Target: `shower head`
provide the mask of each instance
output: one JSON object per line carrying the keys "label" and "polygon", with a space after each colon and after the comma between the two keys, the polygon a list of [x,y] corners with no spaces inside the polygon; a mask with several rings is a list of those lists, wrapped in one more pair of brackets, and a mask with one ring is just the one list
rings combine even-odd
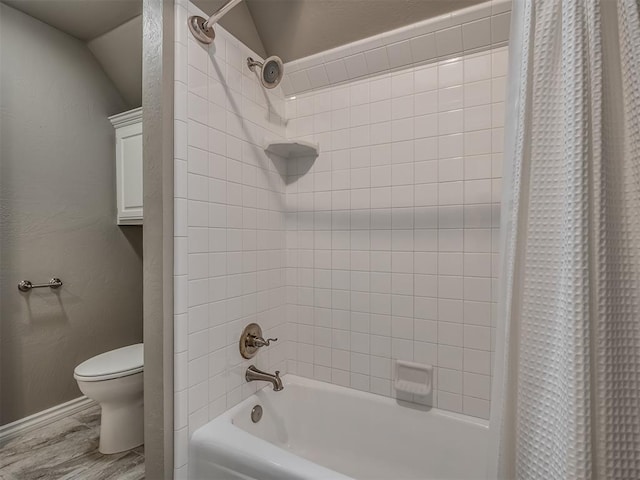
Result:
{"label": "shower head", "polygon": [[260,79],[262,84],[265,88],[272,89],[276,87],[279,84],[283,77],[284,71],[284,66],[282,60],[276,56],[271,56],[262,62],[257,61],[250,57],[247,58],[247,64],[250,70],[256,72],[256,67],[260,67]]}

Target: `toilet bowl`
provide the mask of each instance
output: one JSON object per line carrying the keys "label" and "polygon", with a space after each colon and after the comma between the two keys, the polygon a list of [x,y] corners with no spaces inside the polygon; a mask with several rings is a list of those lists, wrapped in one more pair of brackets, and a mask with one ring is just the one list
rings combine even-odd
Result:
{"label": "toilet bowl", "polygon": [[91,358],[77,366],[74,371],[74,376],[82,393],[99,404],[101,408],[101,418],[99,451],[105,455],[125,451],[143,444],[144,437],[143,426],[143,344],[136,344],[110,351]]}

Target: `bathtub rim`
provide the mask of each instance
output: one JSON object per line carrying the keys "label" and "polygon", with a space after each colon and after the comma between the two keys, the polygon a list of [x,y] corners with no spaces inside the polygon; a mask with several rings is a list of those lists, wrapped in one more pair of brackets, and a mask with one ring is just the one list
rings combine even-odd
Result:
{"label": "bathtub rim", "polygon": [[[317,480],[331,478],[335,480],[353,480],[351,477],[300,456],[288,450],[250,433],[234,422],[234,418],[244,410],[263,401],[256,395],[263,390],[273,388],[267,385],[196,430],[189,441],[189,460],[190,468],[204,463],[215,468],[220,468],[238,474],[238,479],[312,479]],[[388,397],[290,374],[281,377],[286,390],[286,386],[301,386],[306,388],[334,392],[338,395],[345,395],[386,406],[418,409],[432,415],[438,416],[488,431],[490,426],[488,420],[426,406],[413,404]],[[252,452],[247,452],[248,442],[256,442]],[[208,453],[205,458],[198,456],[198,452]],[[258,462],[247,462],[247,458],[255,458]],[[261,469],[255,469],[260,464]]]}

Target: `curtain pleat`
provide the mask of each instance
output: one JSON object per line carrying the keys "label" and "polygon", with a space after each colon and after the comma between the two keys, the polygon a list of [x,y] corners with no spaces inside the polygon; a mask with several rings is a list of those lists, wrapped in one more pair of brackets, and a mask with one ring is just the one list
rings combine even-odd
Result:
{"label": "curtain pleat", "polygon": [[640,479],[640,36],[640,20],[637,0],[525,0],[514,3],[510,58],[507,131],[506,136],[502,232],[502,271],[494,386],[492,392],[490,478],[545,479]]}

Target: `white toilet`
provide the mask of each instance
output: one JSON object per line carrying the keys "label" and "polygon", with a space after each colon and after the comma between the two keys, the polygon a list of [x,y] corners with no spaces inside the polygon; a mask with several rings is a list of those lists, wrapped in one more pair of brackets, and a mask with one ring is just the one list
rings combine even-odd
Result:
{"label": "white toilet", "polygon": [[82,393],[102,406],[99,451],[105,455],[125,451],[143,444],[143,344],[135,344],[107,352],[88,359],[75,368],[74,376]]}

